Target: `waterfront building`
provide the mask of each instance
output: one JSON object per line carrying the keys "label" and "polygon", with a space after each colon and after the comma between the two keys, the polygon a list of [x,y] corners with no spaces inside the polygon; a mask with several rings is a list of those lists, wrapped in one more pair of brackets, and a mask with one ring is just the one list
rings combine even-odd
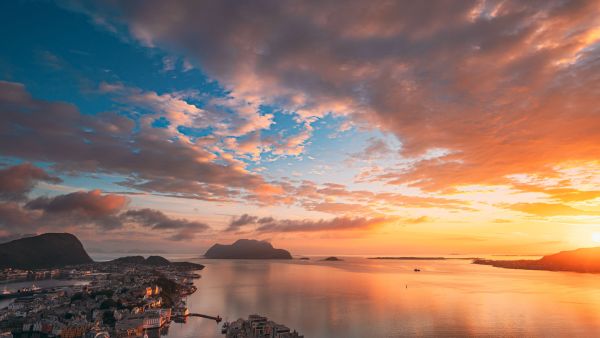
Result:
{"label": "waterfront building", "polygon": [[164,324],[163,317],[161,317],[160,311],[150,310],[145,312],[144,311],[143,322],[143,327],[144,329],[148,329],[159,328]]}
{"label": "waterfront building", "polygon": [[304,338],[297,331],[292,331],[286,326],[271,321],[266,317],[254,314],[249,316],[247,320],[239,319],[231,323],[224,323],[224,332],[227,338]]}

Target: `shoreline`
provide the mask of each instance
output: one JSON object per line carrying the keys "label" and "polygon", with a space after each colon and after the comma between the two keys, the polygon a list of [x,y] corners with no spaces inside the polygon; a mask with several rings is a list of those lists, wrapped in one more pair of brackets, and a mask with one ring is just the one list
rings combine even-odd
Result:
{"label": "shoreline", "polygon": [[593,269],[579,268],[564,266],[559,266],[546,263],[539,260],[498,260],[476,259],[471,264],[488,265],[493,267],[506,269],[527,270],[547,271],[554,272],[573,272],[577,273],[600,274],[600,270]]}

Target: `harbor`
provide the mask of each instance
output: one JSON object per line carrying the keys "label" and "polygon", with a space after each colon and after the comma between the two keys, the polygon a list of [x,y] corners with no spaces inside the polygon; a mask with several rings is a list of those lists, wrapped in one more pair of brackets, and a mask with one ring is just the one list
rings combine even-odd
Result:
{"label": "harbor", "polygon": [[[32,335],[39,335],[43,337],[95,337],[99,335],[103,337],[151,337],[167,334],[171,322],[190,315],[185,299],[197,290],[193,280],[200,278],[199,274],[189,269],[198,269],[199,265],[190,265],[183,268],[177,265],[151,266],[140,264],[115,263],[93,263],[70,268],[66,279],[46,280],[39,281],[41,287],[32,282],[5,283],[2,292],[3,302],[0,311],[0,332],[6,337],[23,337]],[[81,280],[67,279],[73,276],[79,276]],[[13,271],[4,271],[5,275],[9,275]],[[30,271],[27,275],[35,275],[35,271]],[[214,316],[203,315],[210,319]]]}
{"label": "harbor", "polygon": [[[35,271],[3,270],[5,280],[20,280],[20,282],[4,283],[0,298],[0,331],[4,337],[29,337],[34,334],[43,337],[157,337],[168,335],[173,323],[189,325],[190,319],[195,318],[194,322],[201,321],[226,337],[245,338],[299,338],[304,337],[288,327],[256,314],[230,322],[225,320],[218,314],[209,314],[190,310],[188,302],[198,289],[195,281],[202,277],[198,272],[169,266],[150,266],[134,263],[125,263],[118,260],[112,263],[89,264],[57,271],[52,275]],[[37,280],[36,276],[53,276],[48,279]]]}

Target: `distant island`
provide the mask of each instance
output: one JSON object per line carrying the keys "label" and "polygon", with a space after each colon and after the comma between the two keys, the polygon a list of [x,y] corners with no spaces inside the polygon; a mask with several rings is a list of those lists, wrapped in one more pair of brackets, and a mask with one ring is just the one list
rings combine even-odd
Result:
{"label": "distant island", "polygon": [[367,259],[386,260],[445,260],[448,258],[444,257],[387,257],[383,256],[385,257],[372,257]]}
{"label": "distant island", "polygon": [[496,267],[515,269],[558,271],[566,271],[588,273],[600,273],[600,247],[584,248],[568,251],[563,251],[555,254],[543,256],[540,260],[495,260],[477,259],[472,262],[475,264],[490,265]]}
{"label": "distant island", "polygon": [[367,259],[384,260],[474,260],[479,258],[473,257],[434,257],[436,256],[429,257],[425,257],[405,256],[382,256],[378,257],[371,257]]}
{"label": "distant island", "polygon": [[330,257],[328,257],[324,259],[321,260],[323,261],[341,261],[343,260],[336,257],[332,256]]}
{"label": "distant island", "polygon": [[93,261],[85,250],[82,244],[76,236],[68,233],[47,233],[41,235],[23,238],[0,244],[0,268],[31,269],[60,267],[68,265],[76,265],[80,264],[93,263]]}
{"label": "distant island", "polygon": [[229,245],[216,244],[209,248],[204,255],[204,257],[214,259],[292,259],[291,253],[283,249],[275,249],[269,242],[246,239],[241,239]]}
{"label": "distant island", "polygon": [[172,262],[165,258],[161,256],[150,256],[146,258],[142,256],[126,256],[110,261],[104,263],[107,264],[135,265],[155,266],[158,267],[172,266],[184,270],[202,270],[204,267],[204,265],[195,263],[187,262]]}
{"label": "distant island", "polygon": [[163,266],[171,264],[171,262],[163,257],[159,256],[150,256],[147,258],[137,255],[139,256],[131,256],[121,257],[110,261],[110,263],[117,264],[137,264],[144,265],[159,266]]}

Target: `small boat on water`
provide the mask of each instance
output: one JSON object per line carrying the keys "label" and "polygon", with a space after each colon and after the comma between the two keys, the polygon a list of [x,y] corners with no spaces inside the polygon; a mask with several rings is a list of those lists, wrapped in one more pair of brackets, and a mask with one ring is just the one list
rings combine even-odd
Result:
{"label": "small boat on water", "polygon": [[415,272],[419,272],[422,271],[418,268],[415,268],[414,271]]}

